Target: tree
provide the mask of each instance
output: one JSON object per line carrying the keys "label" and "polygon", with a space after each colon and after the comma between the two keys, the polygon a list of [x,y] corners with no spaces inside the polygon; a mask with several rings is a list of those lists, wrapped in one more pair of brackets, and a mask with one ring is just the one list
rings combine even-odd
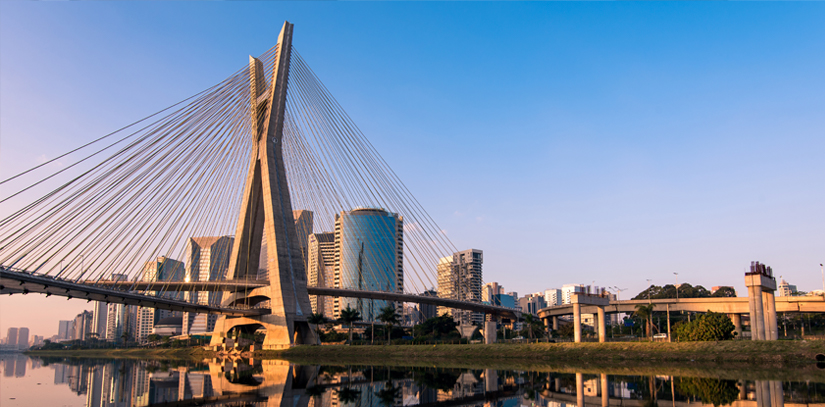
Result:
{"label": "tree", "polygon": [[732,287],[724,286],[722,287],[721,287],[715,292],[710,296],[713,297],[726,297],[730,298],[738,296],[736,294],[736,290]]}
{"label": "tree", "polygon": [[348,332],[349,342],[352,343],[352,324],[357,321],[361,321],[361,316],[359,311],[351,308],[347,304],[347,308],[341,311],[341,315],[340,319],[348,325]]}
{"label": "tree", "polygon": [[315,332],[317,336],[320,343],[321,326],[327,322],[327,318],[323,314],[319,313],[312,313],[308,318],[308,323],[315,325]]}
{"label": "tree", "polygon": [[733,339],[735,327],[728,316],[721,313],[709,312],[700,316],[693,321],[688,323],[680,323],[675,326],[675,335],[678,341],[713,341]]}
{"label": "tree", "polygon": [[395,399],[399,397],[402,389],[398,387],[393,386],[391,381],[389,379],[385,384],[385,388],[374,393],[378,398],[381,404],[388,406],[393,406],[395,403]]}
{"label": "tree", "polygon": [[652,317],[655,306],[654,304],[644,305],[640,304],[636,306],[636,310],[635,314],[640,318],[646,321],[646,336],[649,337],[651,336],[652,326]]}
{"label": "tree", "polygon": [[387,328],[387,344],[390,345],[392,327],[400,322],[399,317],[395,309],[392,305],[388,305],[382,308],[378,316],[378,319],[386,324]]}

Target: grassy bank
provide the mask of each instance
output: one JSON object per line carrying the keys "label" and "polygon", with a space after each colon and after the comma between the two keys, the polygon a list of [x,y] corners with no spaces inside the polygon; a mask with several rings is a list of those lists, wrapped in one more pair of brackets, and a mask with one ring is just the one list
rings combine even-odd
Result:
{"label": "grassy bank", "polygon": [[255,351],[255,358],[279,357],[289,359],[312,357],[332,361],[351,362],[355,361],[408,362],[418,361],[435,362],[448,361],[454,363],[481,363],[509,361],[536,364],[564,361],[580,361],[616,363],[640,363],[683,362],[741,364],[771,366],[813,365],[815,354],[825,353],[825,340],[809,341],[730,341],[712,342],[654,343],[644,342],[622,343],[499,344],[485,345],[421,345],[399,346],[361,346],[353,347],[340,345],[324,346],[301,346],[281,351]]}
{"label": "grassy bank", "polygon": [[171,359],[182,360],[200,360],[214,356],[214,352],[206,351],[201,348],[177,348],[155,349],[115,349],[90,349],[68,350],[47,350],[27,351],[26,354],[34,356],[42,356],[46,357],[50,356],[61,357],[84,358],[138,359],[152,359],[167,360]]}

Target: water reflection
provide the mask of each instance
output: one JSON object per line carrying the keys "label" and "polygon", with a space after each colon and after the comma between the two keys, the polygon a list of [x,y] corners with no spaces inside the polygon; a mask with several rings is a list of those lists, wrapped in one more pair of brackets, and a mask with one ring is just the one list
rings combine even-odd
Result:
{"label": "water reflection", "polygon": [[357,366],[302,366],[274,360],[217,360],[201,363],[149,361],[31,358],[18,354],[0,355],[4,381],[13,380],[22,388],[34,385],[27,381],[26,369],[54,369],[54,384],[67,387],[76,395],[85,396],[85,407],[203,406],[354,407],[414,406],[427,407],[454,407],[467,406],[490,407],[599,407],[615,406],[638,407],[696,407],[704,405],[746,407],[800,407],[825,401],[825,383],[809,381],[728,380],[709,377],[679,377],[655,375],[616,375],[566,372],[543,372],[485,369],[408,368]]}

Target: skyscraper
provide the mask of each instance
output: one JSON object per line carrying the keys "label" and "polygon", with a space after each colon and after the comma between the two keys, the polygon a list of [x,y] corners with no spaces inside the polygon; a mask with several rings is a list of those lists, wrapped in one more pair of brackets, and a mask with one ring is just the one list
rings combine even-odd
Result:
{"label": "skyscraper", "polygon": [[77,340],[85,340],[89,339],[89,335],[92,331],[93,326],[93,314],[89,311],[84,311],[75,317],[73,325],[73,330],[72,339]]}
{"label": "skyscraper", "polygon": [[[437,266],[438,294],[439,298],[445,298],[473,302],[482,302],[482,275],[483,251],[476,249],[469,249],[441,259]],[[456,322],[463,325],[472,324],[479,324],[483,322],[483,314],[475,312],[444,307],[439,307],[438,313],[451,315]]]}
{"label": "skyscraper", "polygon": [[58,341],[68,340],[72,340],[73,330],[73,320],[66,320],[64,321],[59,321],[59,325],[57,337]]}
{"label": "skyscraper", "polygon": [[[201,281],[216,281],[224,279],[228,266],[234,238],[227,236],[215,236],[211,237],[193,237],[188,240],[186,250],[185,282]],[[190,334],[212,332],[218,315],[206,314],[200,314],[185,312],[183,316],[183,334]],[[223,292],[187,292],[187,300],[194,302],[217,306],[221,304]]]}
{"label": "skyscraper", "polygon": [[[334,278],[335,248],[334,233],[318,233],[309,235],[307,251],[308,251],[307,276],[308,285],[320,287],[334,287]],[[329,318],[333,318],[333,299],[329,297],[310,295],[310,302],[314,313],[320,313]]]}
{"label": "skyscraper", "polygon": [[[388,212],[380,208],[357,208],[351,211],[337,213],[335,223],[335,241],[334,288],[374,291],[403,292],[403,218],[397,214]],[[358,299],[339,297],[333,299],[333,317],[340,318],[340,312],[348,307],[358,310],[364,321],[374,321],[381,308],[393,303],[382,300]]]}
{"label": "skyscraper", "polygon": [[[295,223],[297,237],[301,251],[305,269],[308,265],[308,238],[313,233],[314,215],[312,211],[306,210],[292,210]],[[266,233],[262,238],[261,254],[259,261],[258,279],[268,279],[268,266]]]}
{"label": "skyscraper", "polygon": [[[157,282],[156,291],[151,291],[150,295],[159,295],[166,298],[182,299],[182,293],[173,291],[166,292],[163,282],[183,281],[185,274],[185,267],[182,262],[162,256],[159,256],[156,260],[145,263],[142,274],[142,281]],[[139,341],[143,341],[152,333],[152,329],[157,321],[164,318],[176,316],[181,316],[179,312],[166,310],[162,310],[149,307],[139,307],[137,311],[135,340]]]}
{"label": "skyscraper", "polygon": [[17,343],[18,349],[28,349],[29,345],[29,329],[26,327],[22,327],[18,329],[18,334]]}
{"label": "skyscraper", "polygon": [[108,305],[104,302],[95,302],[94,314],[92,324],[92,332],[96,335],[97,339],[102,340],[106,339],[106,332]]}
{"label": "skyscraper", "polygon": [[10,349],[16,349],[17,347],[18,333],[18,328],[12,327],[13,328],[8,328],[7,335],[5,343]]}

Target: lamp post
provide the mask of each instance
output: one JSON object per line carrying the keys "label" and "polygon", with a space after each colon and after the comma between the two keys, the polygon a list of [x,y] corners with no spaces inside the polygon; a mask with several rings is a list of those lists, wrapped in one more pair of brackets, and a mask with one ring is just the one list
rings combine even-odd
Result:
{"label": "lamp post", "polygon": [[823,297],[825,297],[825,268],[821,262],[820,264],[822,276],[823,286]]}
{"label": "lamp post", "polygon": [[676,272],[672,273],[676,276],[676,286],[675,284],[676,292],[676,297],[678,303],[678,297],[679,299],[678,292],[679,285],[678,280],[678,273]]}
{"label": "lamp post", "polygon": [[653,280],[649,279],[646,279],[646,280],[648,284],[648,288],[647,288],[649,304],[651,303],[650,294],[650,286],[651,288],[650,282]]}

